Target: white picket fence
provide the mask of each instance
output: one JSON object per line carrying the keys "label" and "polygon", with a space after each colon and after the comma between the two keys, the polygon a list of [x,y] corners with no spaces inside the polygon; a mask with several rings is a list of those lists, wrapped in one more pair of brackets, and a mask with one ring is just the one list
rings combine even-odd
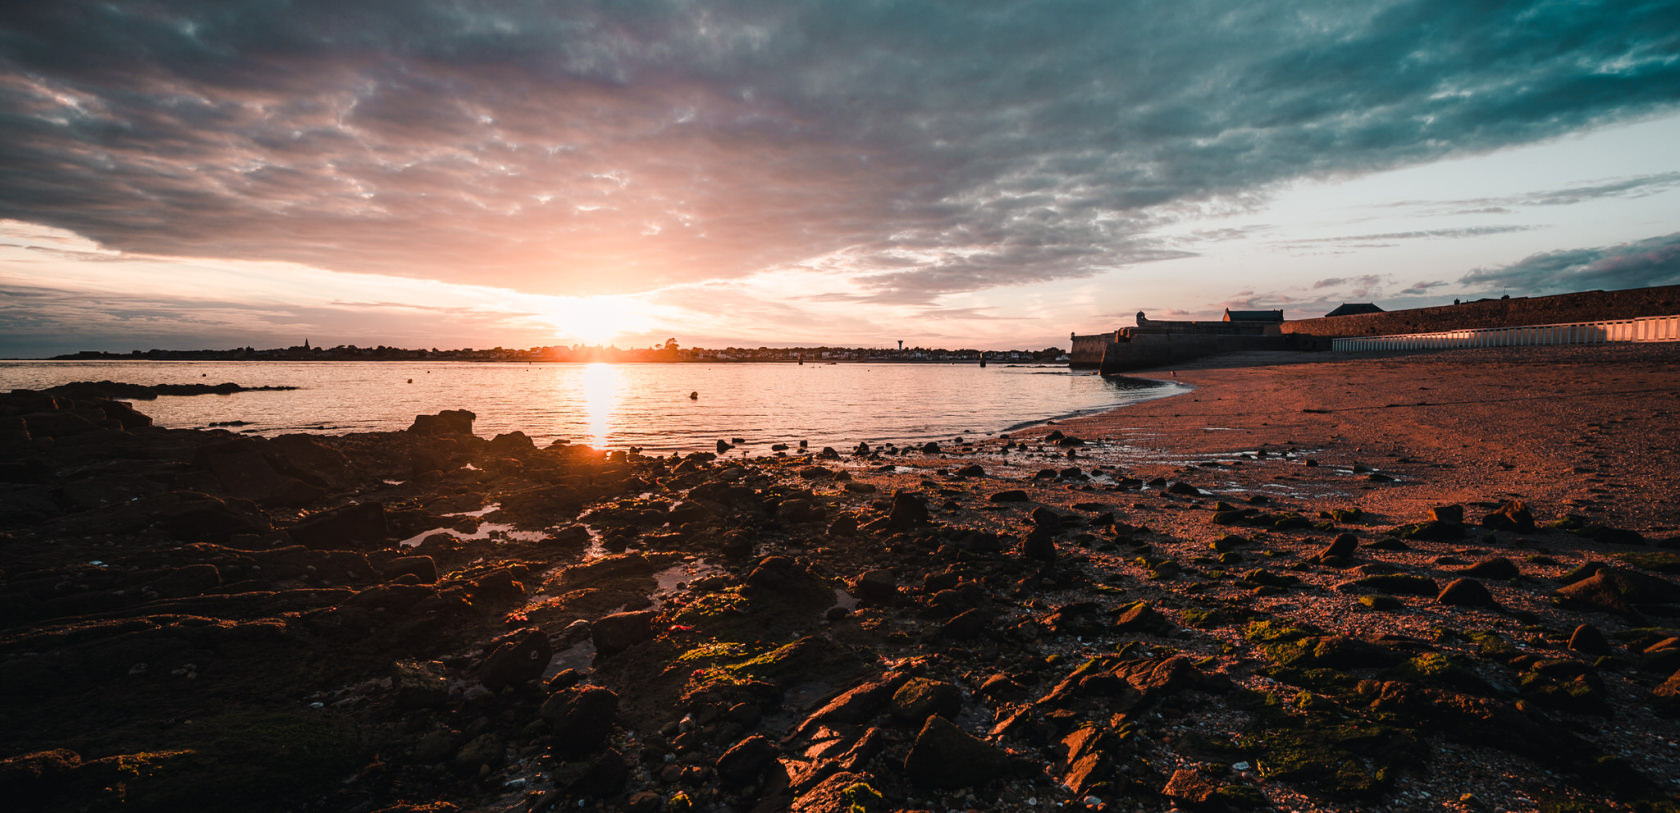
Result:
{"label": "white picket fence", "polygon": [[1647,342],[1680,341],[1680,315],[1578,323],[1460,330],[1429,333],[1342,338],[1332,339],[1332,350],[1340,352],[1425,350],[1488,347],[1593,344],[1612,342]]}

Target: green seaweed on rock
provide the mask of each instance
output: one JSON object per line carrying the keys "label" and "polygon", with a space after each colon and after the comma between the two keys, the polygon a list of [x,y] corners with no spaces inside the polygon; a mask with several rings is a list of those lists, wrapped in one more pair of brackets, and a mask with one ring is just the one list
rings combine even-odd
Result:
{"label": "green seaweed on rock", "polygon": [[1318,709],[1305,716],[1286,713],[1274,705],[1262,707],[1249,731],[1239,738],[1239,744],[1254,754],[1257,771],[1267,779],[1301,783],[1338,799],[1372,800],[1387,792],[1401,771],[1421,767],[1428,751],[1408,730],[1372,723],[1331,719],[1333,712]]}

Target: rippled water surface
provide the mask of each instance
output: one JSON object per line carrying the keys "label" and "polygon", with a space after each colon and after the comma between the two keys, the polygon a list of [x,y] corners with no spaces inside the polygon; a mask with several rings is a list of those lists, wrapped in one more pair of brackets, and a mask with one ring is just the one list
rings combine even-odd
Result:
{"label": "rippled water surface", "polygon": [[297,386],[299,390],[192,396],[165,396],[136,406],[162,426],[188,429],[241,420],[230,430],[269,435],[293,432],[341,433],[405,429],[417,414],[464,408],[477,413],[476,433],[486,436],[520,429],[542,445],[559,438],[604,448],[640,447],[649,451],[709,449],[718,439],[743,438],[753,445],[808,440],[813,446],[915,441],[991,434],[1044,420],[1093,412],[1181,391],[1180,387],[1108,379],[1055,366],[892,364],[518,364],[454,362],[131,362],[0,362],[0,390],[46,387],[76,381],[110,380],[138,384],[231,382],[246,386]]}

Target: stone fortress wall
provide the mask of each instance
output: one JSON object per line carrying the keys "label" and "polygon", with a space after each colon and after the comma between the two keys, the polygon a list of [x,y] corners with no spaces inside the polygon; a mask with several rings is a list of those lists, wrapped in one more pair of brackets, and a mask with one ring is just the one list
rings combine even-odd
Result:
{"label": "stone fortress wall", "polygon": [[1680,285],[1613,291],[1593,291],[1547,296],[1479,300],[1459,304],[1376,313],[1286,321],[1269,327],[1267,335],[1217,335],[1218,323],[1160,323],[1175,326],[1160,330],[1122,329],[1108,333],[1072,336],[1071,367],[1096,369],[1105,374],[1162,366],[1215,354],[1257,350],[1329,350],[1333,338],[1443,332],[1453,330],[1531,326],[1680,314]]}
{"label": "stone fortress wall", "polygon": [[1327,338],[1422,333],[1465,329],[1528,326],[1680,314],[1680,285],[1615,291],[1592,291],[1540,297],[1525,297],[1467,302],[1460,304],[1368,314],[1286,321],[1280,328],[1284,334],[1307,335]]}

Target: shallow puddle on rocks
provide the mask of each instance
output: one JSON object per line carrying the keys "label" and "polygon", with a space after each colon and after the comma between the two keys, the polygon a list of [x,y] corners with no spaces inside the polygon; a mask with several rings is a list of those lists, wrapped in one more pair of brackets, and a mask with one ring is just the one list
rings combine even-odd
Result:
{"label": "shallow puddle on rocks", "polygon": [[[548,534],[544,531],[533,531],[519,530],[514,524],[481,522],[473,533],[464,533],[448,527],[438,527],[424,531],[399,542],[400,547],[415,547],[429,537],[439,533],[444,533],[462,541],[485,540],[490,539],[533,543],[542,541]],[[466,517],[481,518],[501,508],[499,503],[490,503],[479,509],[471,511],[448,513],[441,515],[447,517]],[[591,551],[599,548],[599,542],[592,530]]]}
{"label": "shallow puddle on rocks", "polygon": [[443,516],[455,517],[459,516],[476,517],[481,518],[492,512],[497,510],[501,507],[501,503],[489,503],[480,509],[473,511],[456,512],[443,514]]}
{"label": "shallow puddle on rocks", "polygon": [[726,573],[723,569],[697,557],[652,574],[658,587],[649,595],[655,609],[662,606],[665,599],[675,593],[685,589],[695,581],[711,575]]}
{"label": "shallow puddle on rocks", "polygon": [[591,640],[586,637],[577,643],[554,654],[544,671],[542,679],[545,683],[561,672],[567,669],[575,669],[583,673],[589,672],[592,666],[596,650]]}
{"label": "shallow puddle on rocks", "polygon": [[546,533],[539,531],[528,531],[518,530],[515,525],[498,523],[481,523],[473,533],[467,534],[450,528],[440,527],[428,530],[398,542],[401,547],[415,547],[429,537],[439,533],[444,533],[462,541],[485,540],[515,541],[531,543],[539,542],[548,537]]}

